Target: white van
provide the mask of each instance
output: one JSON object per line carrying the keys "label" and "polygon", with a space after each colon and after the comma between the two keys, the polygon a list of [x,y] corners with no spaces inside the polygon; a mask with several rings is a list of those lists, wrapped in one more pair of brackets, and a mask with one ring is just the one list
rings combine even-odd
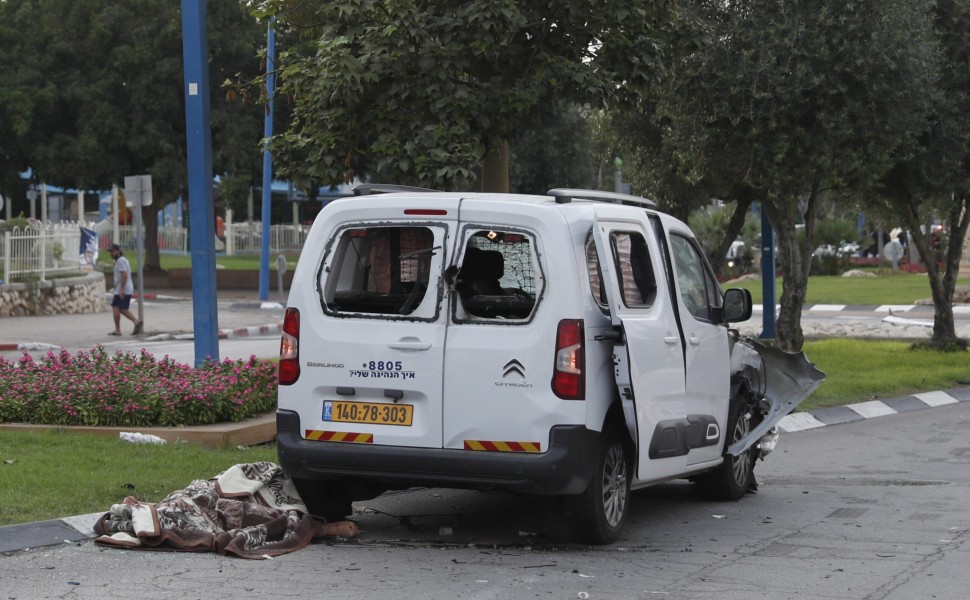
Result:
{"label": "white van", "polygon": [[690,229],[642,198],[589,190],[551,190],[547,196],[440,192],[420,190],[385,193],[381,186],[360,186],[355,197],[333,201],[316,217],[293,279],[284,321],[279,370],[278,448],[280,464],[294,480],[311,512],[334,519],[351,513],[350,501],[370,498],[388,489],[418,486],[511,490],[528,494],[569,496],[579,517],[580,540],[608,544],[621,534],[632,489],[675,478],[691,478],[713,496],[737,500],[754,485],[753,462],[771,451],[777,436],[774,425],[825,378],[800,355],[787,355],[740,336],[726,325],[751,317],[751,294],[738,288],[722,293]]}

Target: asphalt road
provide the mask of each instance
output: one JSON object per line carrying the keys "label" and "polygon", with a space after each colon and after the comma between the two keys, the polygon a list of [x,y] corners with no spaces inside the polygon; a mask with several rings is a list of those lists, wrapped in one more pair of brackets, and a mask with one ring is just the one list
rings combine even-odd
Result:
{"label": "asphalt road", "polygon": [[425,489],[392,493],[355,506],[362,534],[359,540],[317,544],[273,560],[252,561],[209,554],[157,553],[98,548],[89,541],[0,555],[0,590],[6,599],[85,598],[203,599],[218,595],[240,599],[334,597],[345,599],[398,598],[444,599],[461,598],[649,598],[705,600],[794,599],[864,599],[965,598],[970,585],[970,523],[966,520],[970,493],[970,401],[783,435],[778,449],[755,469],[762,486],[739,502],[721,503],[700,500],[685,481],[662,484],[636,493],[631,520],[622,540],[608,547],[587,547],[570,542],[570,518],[556,501],[494,493]]}

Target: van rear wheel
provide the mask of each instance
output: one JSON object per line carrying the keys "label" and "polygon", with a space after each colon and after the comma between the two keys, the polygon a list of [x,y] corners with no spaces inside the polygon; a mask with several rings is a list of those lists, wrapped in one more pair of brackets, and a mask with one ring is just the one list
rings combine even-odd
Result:
{"label": "van rear wheel", "polygon": [[628,512],[630,497],[630,458],[626,444],[615,429],[607,429],[601,436],[593,476],[586,490],[581,494],[573,498],[574,511],[579,519],[578,528],[582,541],[593,544],[608,544],[617,540],[621,534]]}
{"label": "van rear wheel", "polygon": [[329,522],[341,521],[353,512],[351,495],[338,490],[336,482],[328,482],[304,479],[294,479],[295,484],[305,505],[311,515],[322,517]]}

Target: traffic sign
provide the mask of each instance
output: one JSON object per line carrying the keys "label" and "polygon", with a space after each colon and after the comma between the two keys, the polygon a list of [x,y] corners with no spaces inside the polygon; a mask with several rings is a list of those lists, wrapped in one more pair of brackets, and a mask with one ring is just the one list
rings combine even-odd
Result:
{"label": "traffic sign", "polygon": [[134,176],[126,176],[124,187],[126,206],[130,207],[141,206],[150,206],[152,203],[152,186],[151,175],[138,175]]}

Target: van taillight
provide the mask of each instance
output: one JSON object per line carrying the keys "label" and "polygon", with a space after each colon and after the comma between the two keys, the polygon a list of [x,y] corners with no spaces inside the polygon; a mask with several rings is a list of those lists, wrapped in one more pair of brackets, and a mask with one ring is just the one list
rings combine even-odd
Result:
{"label": "van taillight", "polygon": [[279,385],[289,385],[295,383],[300,374],[299,355],[299,337],[300,319],[299,310],[295,308],[287,308],[284,317],[280,350],[278,381]]}
{"label": "van taillight", "polygon": [[557,332],[554,371],[551,387],[554,393],[560,398],[570,400],[585,400],[585,362],[584,339],[584,321],[580,319],[566,319],[559,322]]}

